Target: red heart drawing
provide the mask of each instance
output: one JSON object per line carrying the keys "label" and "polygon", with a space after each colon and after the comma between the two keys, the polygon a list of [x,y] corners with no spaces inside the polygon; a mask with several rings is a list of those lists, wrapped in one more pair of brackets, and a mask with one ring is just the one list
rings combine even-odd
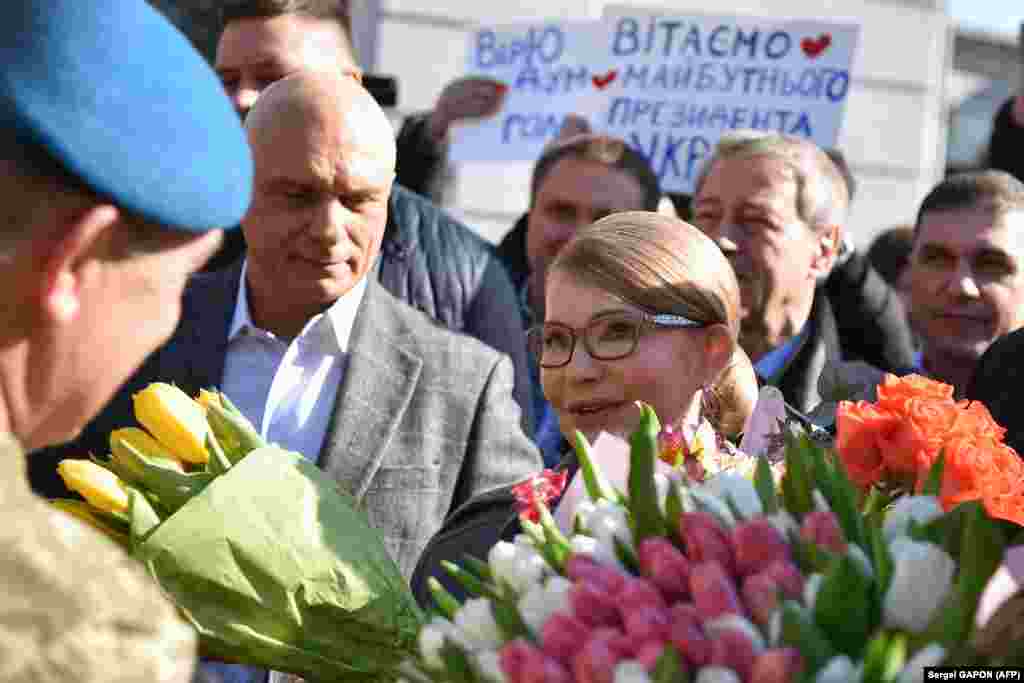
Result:
{"label": "red heart drawing", "polygon": [[616,79],[618,74],[617,70],[614,69],[603,75],[593,75],[591,80],[593,84],[597,89],[602,90],[612,83]]}
{"label": "red heart drawing", "polygon": [[801,48],[806,56],[813,59],[821,55],[831,44],[832,37],[829,33],[821,34],[815,39],[808,37],[803,38],[801,42]]}

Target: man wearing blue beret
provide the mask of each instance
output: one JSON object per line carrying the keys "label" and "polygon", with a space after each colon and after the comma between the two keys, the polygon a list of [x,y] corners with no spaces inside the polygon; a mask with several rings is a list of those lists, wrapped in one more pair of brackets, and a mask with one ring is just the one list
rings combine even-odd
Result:
{"label": "man wearing blue beret", "polygon": [[194,666],[196,637],[137,564],[90,529],[50,507],[31,493],[25,478],[26,452],[73,438],[125,380],[176,328],[185,280],[216,251],[222,239],[221,227],[237,224],[250,202],[252,159],[237,118],[214,75],[184,37],[142,0],[11,0],[0,5],[0,191],[3,197],[4,229],[0,236],[0,455],[7,463],[0,471],[0,582],[0,679],[6,681],[165,682],[190,680]]}

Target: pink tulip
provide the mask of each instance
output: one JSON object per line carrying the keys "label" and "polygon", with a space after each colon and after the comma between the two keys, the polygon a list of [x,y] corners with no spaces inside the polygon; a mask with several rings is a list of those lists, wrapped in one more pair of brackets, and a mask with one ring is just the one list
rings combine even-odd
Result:
{"label": "pink tulip", "polygon": [[620,615],[624,618],[627,612],[646,607],[652,607],[662,609],[667,609],[665,599],[653,583],[643,578],[628,578],[620,590],[613,599],[619,608]]}
{"label": "pink tulip", "polygon": [[790,683],[796,680],[802,666],[802,660],[798,651],[793,648],[781,648],[763,651],[755,660],[750,679],[750,683]]}
{"label": "pink tulip", "polygon": [[730,574],[735,574],[735,562],[729,536],[717,519],[708,512],[685,512],[680,515],[680,529],[686,549],[687,556],[691,564],[703,562],[716,561]]}
{"label": "pink tulip", "polygon": [[540,634],[541,646],[544,653],[559,660],[568,665],[571,659],[591,635],[591,629],[579,619],[562,613],[555,613],[545,623]]}
{"label": "pink tulip", "polygon": [[759,518],[740,524],[734,528],[731,535],[732,545],[735,556],[737,569],[740,576],[746,576],[760,571],[775,560],[788,560],[790,556],[789,546],[784,537],[774,525],[765,518]]}
{"label": "pink tulip", "polygon": [[601,629],[594,632],[588,640],[572,659],[572,670],[575,683],[612,683],[616,664],[624,657],[616,642],[619,638],[619,633],[611,629]]}
{"label": "pink tulip", "polygon": [[809,513],[804,517],[800,531],[801,538],[814,543],[823,548],[836,553],[845,553],[847,545],[843,532],[834,513],[827,511],[816,510]]}
{"label": "pink tulip", "polygon": [[573,585],[569,592],[569,600],[574,614],[581,622],[592,627],[611,626],[619,626],[620,620],[618,606],[613,596],[606,591],[601,585],[585,581]]}
{"label": "pink tulip", "polygon": [[732,579],[718,561],[711,561],[698,564],[692,566],[690,576],[690,591],[697,609],[702,619],[709,619],[728,614],[743,615],[743,609],[737,594],[737,589]]}
{"label": "pink tulip", "polygon": [[546,655],[534,646],[523,639],[516,639],[504,645],[499,654],[499,666],[510,683],[572,683],[572,679],[567,669],[558,661]]}
{"label": "pink tulip", "polygon": [[626,633],[633,639],[641,641],[657,640],[662,641],[668,640],[671,626],[671,618],[668,609],[649,606],[644,606],[623,613],[623,620]]}
{"label": "pink tulip", "polygon": [[672,607],[670,611],[671,617],[670,641],[692,666],[697,667],[703,666],[710,660],[711,650],[711,642],[707,637],[701,626],[701,618],[695,606],[687,603],[680,603]]}
{"label": "pink tulip", "polygon": [[766,567],[762,572],[772,577],[787,598],[797,600],[802,598],[804,587],[804,576],[792,562],[784,560],[777,560]]}
{"label": "pink tulip", "polygon": [[727,667],[735,671],[743,681],[749,681],[756,656],[755,646],[748,635],[736,629],[727,629],[718,633],[712,643],[710,665]]}
{"label": "pink tulip", "polygon": [[665,538],[648,538],[641,542],[638,548],[638,556],[641,573],[653,583],[670,603],[677,602],[688,595],[688,582],[690,563],[680,550]]}
{"label": "pink tulip", "polygon": [[777,607],[780,588],[776,580],[765,572],[749,575],[744,579],[741,591],[744,605],[756,623],[762,626],[767,626],[770,620],[771,615]]}
{"label": "pink tulip", "polygon": [[621,572],[595,562],[590,556],[583,554],[573,554],[566,561],[565,573],[568,578],[575,582],[586,581],[600,585],[610,594],[616,594],[621,588],[626,578]]}

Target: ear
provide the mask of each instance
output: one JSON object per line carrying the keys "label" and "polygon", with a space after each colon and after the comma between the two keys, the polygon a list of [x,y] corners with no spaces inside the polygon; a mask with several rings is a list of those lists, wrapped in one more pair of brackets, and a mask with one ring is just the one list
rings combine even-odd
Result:
{"label": "ear", "polygon": [[733,339],[728,327],[723,324],[714,324],[705,329],[705,335],[704,352],[706,360],[706,366],[715,375],[725,368],[731,359],[736,343]]}
{"label": "ear", "polygon": [[102,256],[107,249],[113,228],[118,223],[120,216],[119,210],[110,205],[95,205],[67,218],[63,234],[50,238],[46,254],[43,259],[43,273],[41,295],[41,309],[47,321],[57,325],[67,324],[76,318],[81,307],[83,291],[95,273]]}
{"label": "ear", "polygon": [[814,236],[816,249],[811,264],[811,276],[815,280],[825,277],[830,273],[835,263],[841,243],[841,227],[837,224],[831,224],[821,228]]}

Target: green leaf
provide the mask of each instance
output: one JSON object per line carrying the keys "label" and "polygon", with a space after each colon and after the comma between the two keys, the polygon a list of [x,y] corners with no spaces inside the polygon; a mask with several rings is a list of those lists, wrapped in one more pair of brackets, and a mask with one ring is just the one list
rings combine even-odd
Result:
{"label": "green leaf", "polygon": [[637,546],[647,537],[661,537],[665,535],[664,523],[659,507],[654,475],[658,448],[657,442],[660,425],[654,411],[649,405],[641,403],[641,415],[639,424],[630,437],[630,468],[628,478],[628,493],[634,525],[634,539]]}
{"label": "green leaf", "polygon": [[475,683],[475,676],[467,653],[457,644],[447,637],[440,651],[440,655],[451,683]]}
{"label": "green leaf", "polygon": [[803,657],[806,673],[815,674],[835,655],[835,651],[825,635],[813,621],[807,611],[795,602],[788,600],[782,604],[782,642],[798,649]]}
{"label": "green leaf", "polygon": [[651,683],[689,683],[690,677],[679,651],[673,645],[666,645],[656,663],[651,675]]}
{"label": "green leaf", "polygon": [[435,577],[430,577],[427,582],[429,590],[433,599],[435,605],[444,617],[452,621],[461,605],[456,598],[449,593]]}
{"label": "green leaf", "polygon": [[880,602],[884,601],[884,597],[890,586],[894,568],[894,561],[887,544],[881,526],[874,525],[870,527],[870,535],[873,566],[875,573],[876,598]]}
{"label": "green leaf", "polygon": [[586,490],[591,500],[596,501],[604,499],[620,502],[619,495],[605,477],[599,466],[594,463],[590,456],[590,444],[582,432],[576,430],[575,437],[576,443],[575,448]]}
{"label": "green leaf", "polygon": [[881,683],[888,683],[896,680],[906,663],[907,657],[907,643],[906,636],[900,633],[890,634],[882,632],[870,641],[867,646],[863,663],[863,681],[877,681]]}
{"label": "green leaf", "polygon": [[497,591],[486,585],[477,577],[456,564],[452,562],[444,560],[441,563],[443,569],[466,590],[467,593],[473,597],[478,597],[483,595],[492,598],[497,596]]}
{"label": "green leaf", "polygon": [[619,560],[629,572],[639,575],[640,571],[640,567],[638,558],[632,549],[617,536],[613,536],[614,551]]}
{"label": "green leaf", "polygon": [[267,442],[263,439],[248,420],[230,402],[222,392],[219,399],[225,403],[223,407],[214,403],[209,406],[207,412],[207,420],[212,430],[224,444],[230,444],[230,448],[226,449],[226,454],[231,463],[235,464],[253,450],[268,446]]}
{"label": "green leaf", "polygon": [[820,468],[821,475],[817,483],[835,515],[848,541],[863,547],[867,544],[864,518],[858,507],[858,491],[849,478],[841,461],[832,457],[820,446],[814,445],[818,454],[816,459],[823,463]]}
{"label": "green leaf", "polygon": [[232,464],[228,459],[215,434],[212,430],[207,434],[206,447],[210,454],[210,457],[206,464],[206,471],[216,476],[223,474],[229,470]]}
{"label": "green leaf", "polygon": [[571,553],[571,546],[568,540],[561,532],[557,524],[546,505],[540,504],[538,507],[540,519],[540,525],[543,531],[545,544],[550,552],[553,562],[553,568],[560,573],[564,573],[565,563]]}
{"label": "green leaf", "polygon": [[790,530],[787,535],[795,563],[805,576],[814,572],[825,574],[829,569],[838,556],[830,551],[802,538],[797,530]]}
{"label": "green leaf", "polygon": [[493,582],[493,576],[489,564],[470,554],[464,554],[462,558],[462,564],[463,568],[471,572],[482,581],[489,582]]}
{"label": "green leaf", "polygon": [[144,541],[160,524],[161,520],[144,495],[134,487],[128,487],[129,500],[130,532],[130,541],[132,549]]}
{"label": "green leaf", "polygon": [[863,644],[875,629],[879,620],[879,608],[871,579],[863,575],[855,562],[846,556],[840,556],[825,574],[814,604],[814,621],[827,636],[829,640],[839,651],[855,660],[859,657]]}
{"label": "green leaf", "polygon": [[782,481],[782,498],[785,509],[799,520],[813,508],[812,490],[813,488],[805,451],[805,445],[799,436],[792,434],[788,429],[785,433],[786,444],[785,449],[786,471]]}
{"label": "green leaf", "polygon": [[[118,445],[123,455],[132,459],[131,468],[135,474],[128,480],[138,484],[140,488],[156,495],[169,514],[173,513],[201,491],[216,477],[208,472],[198,472],[184,473],[152,463],[146,455],[126,441]],[[111,461],[97,461],[103,466],[117,473],[115,468],[110,467]]]}
{"label": "green leaf", "polygon": [[759,457],[755,472],[754,482],[756,490],[761,501],[763,510],[766,515],[773,515],[778,512],[779,504],[774,481],[770,465],[767,458]]}
{"label": "green leaf", "polygon": [[945,459],[944,452],[940,450],[940,454],[929,470],[925,483],[922,490],[922,495],[939,496],[941,489]]}
{"label": "green leaf", "polygon": [[524,638],[530,641],[536,641],[535,637],[521,616],[515,603],[507,600],[497,599],[491,601],[490,605],[493,618],[501,631],[509,641],[519,638]]}
{"label": "green leaf", "polygon": [[669,484],[665,506],[665,523],[668,534],[672,540],[678,543],[682,543],[682,538],[679,525],[681,516],[684,511],[683,496],[681,490],[681,484],[677,481],[673,479],[669,479]]}

